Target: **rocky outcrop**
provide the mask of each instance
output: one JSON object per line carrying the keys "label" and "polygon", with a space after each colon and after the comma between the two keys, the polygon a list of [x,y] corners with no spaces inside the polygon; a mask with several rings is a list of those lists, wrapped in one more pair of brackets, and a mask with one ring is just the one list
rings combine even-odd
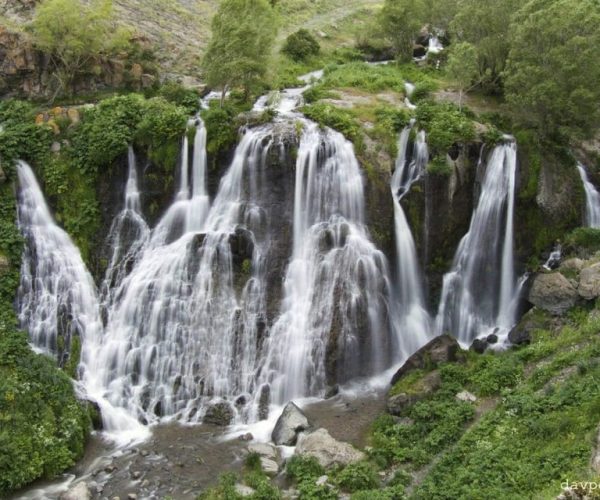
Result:
{"label": "rocky outcrop", "polygon": [[[12,30],[0,25],[0,94],[11,97],[53,97],[57,83],[54,77],[54,69],[50,63],[49,58],[35,48],[28,34],[22,31]],[[151,66],[144,68],[140,61],[129,61],[126,54],[110,59],[98,59],[91,64],[86,73],[78,74],[72,90],[77,93],[86,93],[115,88],[125,87],[135,90],[151,87],[156,80],[156,70]],[[135,36],[129,41],[133,45],[138,45],[141,52],[148,49],[140,48],[148,45],[148,40],[143,37]]]}
{"label": "rocky outcrop", "polygon": [[0,276],[10,270],[10,263],[8,259],[5,255],[1,254],[0,255]]}
{"label": "rocky outcrop", "polygon": [[277,448],[270,444],[266,443],[251,443],[248,447],[248,452],[256,454],[259,456],[262,470],[269,476],[276,476],[282,462],[281,456]]}
{"label": "rocky outcrop", "polygon": [[386,404],[388,413],[395,416],[401,416],[404,410],[410,406],[432,394],[441,387],[441,378],[438,370],[436,370],[427,374],[415,384],[410,393],[401,393],[389,396]]}
{"label": "rocky outcrop", "polygon": [[461,356],[461,349],[456,339],[448,335],[442,335],[435,338],[412,355],[394,375],[391,381],[392,386],[399,381],[401,377],[410,372],[417,369],[432,368],[442,363],[452,361],[457,361]]}
{"label": "rocky outcrop", "polygon": [[234,410],[228,402],[223,401],[221,402],[214,403],[208,407],[206,413],[204,417],[203,422],[207,424],[211,424],[219,426],[225,426],[229,425],[232,421],[234,417]]}
{"label": "rocky outcrop", "polygon": [[364,453],[356,449],[351,445],[337,440],[332,437],[327,430],[321,428],[311,433],[303,433],[300,437],[296,449],[296,454],[305,457],[313,457],[318,461],[320,465],[326,469],[333,466],[345,466],[362,460],[366,457]]}
{"label": "rocky outcrop", "polygon": [[529,311],[524,315],[516,326],[509,332],[508,339],[511,344],[516,345],[528,344],[531,340],[532,334],[535,330],[541,329],[545,327],[547,323],[545,315],[540,313],[541,311],[534,308]]}
{"label": "rocky outcrop", "polygon": [[277,421],[274,429],[272,433],[272,441],[277,445],[294,446],[297,442],[299,434],[312,428],[312,426],[307,417],[293,402],[289,402],[285,407],[281,415]]}
{"label": "rocky outcrop", "polygon": [[581,297],[586,300],[593,300],[600,297],[600,263],[596,263],[582,269],[581,272],[579,281],[578,292]]}
{"label": "rocky outcrop", "polygon": [[539,274],[534,278],[529,295],[529,301],[537,307],[556,315],[562,315],[576,304],[578,297],[577,291],[573,285],[561,272]]}

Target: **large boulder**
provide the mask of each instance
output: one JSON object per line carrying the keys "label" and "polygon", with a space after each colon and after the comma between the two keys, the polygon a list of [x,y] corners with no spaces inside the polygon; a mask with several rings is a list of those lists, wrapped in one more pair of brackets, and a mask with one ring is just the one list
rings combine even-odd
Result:
{"label": "large boulder", "polygon": [[425,375],[411,387],[410,393],[401,393],[389,396],[387,402],[387,411],[392,415],[397,416],[401,416],[403,412],[406,408],[423,399],[441,387],[441,377],[438,370],[435,370]]}
{"label": "large boulder", "polygon": [[311,433],[303,433],[298,440],[296,451],[297,455],[316,458],[320,465],[326,469],[335,465],[343,466],[363,460],[366,457],[364,453],[356,449],[350,444],[338,441],[331,436],[326,429],[321,428]]}
{"label": "large boulder", "polygon": [[543,313],[539,309],[533,308],[528,311],[521,319],[517,325],[508,333],[508,340],[511,344],[516,345],[528,344],[530,343],[533,331],[546,328],[548,325],[548,318],[547,313]]}
{"label": "large boulder", "polygon": [[312,425],[305,414],[292,402],[289,402],[285,407],[281,415],[277,421],[274,429],[272,433],[272,440],[277,445],[293,446],[297,443],[298,435],[303,432],[311,429]]}
{"label": "large boulder", "polygon": [[580,275],[580,280],[578,290],[579,295],[586,300],[593,300],[600,297],[600,262],[587,267],[583,268]]}
{"label": "large boulder", "polygon": [[80,482],[59,496],[59,500],[91,500],[92,496],[87,484],[84,482]]}
{"label": "large boulder", "polygon": [[394,375],[391,382],[392,385],[399,381],[401,377],[413,370],[428,368],[432,368],[444,362],[454,361],[458,360],[461,349],[456,339],[448,335],[444,334],[435,338],[412,355]]}
{"label": "large boulder", "polygon": [[555,315],[561,315],[565,313],[576,304],[578,297],[578,292],[568,279],[559,272],[539,274],[535,277],[529,294],[529,301],[536,306]]}
{"label": "large boulder", "polygon": [[228,402],[222,401],[213,404],[209,406],[204,417],[203,422],[207,424],[211,424],[219,426],[226,426],[230,424],[234,417],[234,411],[231,405]]}

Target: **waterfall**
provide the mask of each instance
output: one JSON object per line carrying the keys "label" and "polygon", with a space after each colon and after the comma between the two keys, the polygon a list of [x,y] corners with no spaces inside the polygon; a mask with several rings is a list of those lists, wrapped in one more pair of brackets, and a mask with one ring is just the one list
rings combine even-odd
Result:
{"label": "waterfall", "polygon": [[417,135],[412,159],[407,158],[408,144],[409,135],[413,127],[413,122],[400,133],[398,144],[398,154],[394,173],[391,182],[391,189],[394,206],[395,234],[397,266],[396,284],[397,288],[397,310],[395,327],[401,348],[401,358],[405,359],[428,341],[430,331],[430,318],[425,305],[422,279],[413,236],[400,201],[408,192],[413,183],[419,179],[425,170],[429,157],[424,131],[420,131]]}
{"label": "waterfall", "polygon": [[389,289],[386,258],[369,239],[364,223],[364,209],[363,182],[352,145],[339,133],[329,129],[322,130],[313,122],[302,120],[303,128],[296,164],[292,256],[286,274],[280,315],[271,330],[260,380],[262,384],[269,384],[272,401],[280,405],[296,397],[320,394],[328,384],[345,381],[352,377],[377,373],[390,363],[389,329],[386,299]]}
{"label": "waterfall", "polygon": [[58,227],[54,221],[32,170],[25,162],[18,162],[17,171],[20,187],[18,209],[18,226],[26,241],[22,262],[20,282],[18,293],[18,316],[21,328],[28,331],[31,343],[42,352],[55,355],[64,348],[68,351],[74,344],[74,338],[78,336],[83,344],[90,338],[100,336],[102,329],[96,288],[77,248],[65,231]]}
{"label": "waterfall", "polygon": [[[198,421],[203,415],[209,401],[252,393],[261,326],[264,322],[264,267],[262,245],[253,232],[262,221],[252,217],[257,208],[244,189],[262,165],[271,128],[266,126],[246,131],[238,146],[231,166],[221,181],[214,203],[209,210],[206,183],[205,130],[201,124],[197,128],[190,191],[189,186],[187,141],[184,140],[181,158],[181,181],[175,200],[155,229],[132,271],[123,281],[116,293],[121,297],[109,311],[105,335],[93,346],[94,356],[87,360],[87,386],[103,392],[111,402],[142,421],[151,422],[161,417],[177,416],[190,421]],[[243,269],[247,274],[245,283],[238,283],[235,278]]]}
{"label": "waterfall", "polygon": [[589,178],[584,166],[579,162],[577,166],[584,187],[586,198],[586,209],[585,222],[588,227],[596,228],[600,228],[600,194]]}
{"label": "waterfall", "polygon": [[476,338],[499,329],[499,333],[506,333],[514,325],[517,300],[514,267],[513,244],[514,231],[513,227],[516,165],[516,143],[508,138],[506,143],[496,147],[489,157],[478,203],[472,217],[469,230],[460,243],[454,259],[453,268],[444,278],[442,295],[436,324],[438,333],[451,333],[464,345],[468,345]]}
{"label": "waterfall", "polygon": [[141,213],[140,194],[138,184],[137,168],[135,154],[131,145],[128,149],[128,177],[126,182],[123,208],[114,219],[110,229],[107,241],[111,249],[111,255],[101,287],[101,301],[105,309],[111,306],[115,299],[114,293],[133,266],[146,242],[149,234],[149,229]]}

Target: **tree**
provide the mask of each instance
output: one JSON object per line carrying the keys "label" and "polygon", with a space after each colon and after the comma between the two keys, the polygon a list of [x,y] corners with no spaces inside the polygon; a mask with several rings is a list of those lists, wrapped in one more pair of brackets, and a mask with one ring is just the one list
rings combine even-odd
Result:
{"label": "tree", "polygon": [[277,30],[275,13],[267,0],[223,0],[212,22],[212,36],[202,63],[205,78],[209,86],[222,89],[223,95],[232,87],[242,87],[247,97],[252,87],[265,75]]}
{"label": "tree", "polygon": [[386,37],[391,43],[399,58],[403,60],[409,60],[412,58],[414,42],[421,28],[423,27],[426,15],[426,8],[423,0],[386,0],[380,15],[381,23],[382,28]]}
{"label": "tree", "polygon": [[505,86],[507,100],[524,123],[537,127],[540,134],[546,137],[589,136],[600,127],[600,59],[597,52],[600,42],[600,6],[596,0],[535,0],[529,2],[517,15],[512,26],[510,51],[505,76]]}
{"label": "tree", "polygon": [[297,61],[301,61],[306,59],[310,56],[318,55],[320,48],[319,43],[309,31],[305,29],[301,29],[288,36],[282,50],[286,54],[293,59]]}
{"label": "tree", "polygon": [[477,57],[480,76],[483,83],[488,90],[497,91],[501,86],[501,76],[507,59],[509,48],[509,39],[508,34],[511,18],[521,5],[523,0],[459,0],[457,13],[450,25],[451,34],[454,40],[468,42],[474,46],[477,52]]}
{"label": "tree", "polygon": [[57,93],[63,90],[70,91],[73,83],[78,74],[88,68],[90,63],[104,52],[109,52],[124,45],[128,34],[127,30],[115,28],[111,0],[94,0],[88,4],[78,0],[43,0],[36,9],[35,16],[32,23],[32,32],[35,44],[42,52],[48,54],[54,67],[54,75],[58,81]]}
{"label": "tree", "polygon": [[474,46],[467,42],[459,42],[452,45],[446,69],[449,77],[456,81],[459,91],[459,108],[462,109],[462,104],[463,94],[479,83],[479,69],[477,59],[477,52]]}

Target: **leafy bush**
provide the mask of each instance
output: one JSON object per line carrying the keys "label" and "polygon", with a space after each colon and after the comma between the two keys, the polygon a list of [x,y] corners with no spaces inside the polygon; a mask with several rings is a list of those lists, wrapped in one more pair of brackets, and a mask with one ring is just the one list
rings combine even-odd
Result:
{"label": "leafy bush", "polygon": [[472,120],[468,118],[464,112],[460,110],[454,105],[450,103],[436,103],[431,101],[427,101],[420,104],[416,111],[417,119],[419,126],[427,131],[428,143],[435,156],[441,156],[446,154],[453,144],[469,142],[475,139],[475,129]]}
{"label": "leafy bush", "polygon": [[314,457],[304,457],[297,455],[293,455],[287,463],[286,468],[286,474],[292,479],[298,482],[306,480],[315,480],[326,472],[324,469]]}
{"label": "leafy bush", "polygon": [[4,494],[41,477],[52,478],[73,464],[82,454],[90,426],[90,419],[84,407],[76,400],[71,382],[67,375],[58,370],[51,359],[33,353],[27,343],[25,335],[12,330],[0,331],[0,423],[0,450],[0,494]]}
{"label": "leafy bush", "polygon": [[566,237],[566,242],[567,246],[577,249],[587,250],[594,252],[600,250],[600,229],[580,227],[574,230]]}
{"label": "leafy bush", "polygon": [[300,61],[307,59],[308,57],[317,55],[320,50],[320,45],[313,35],[307,29],[301,29],[288,36],[281,51],[293,59],[293,60]]}
{"label": "leafy bush", "polygon": [[201,115],[204,121],[207,131],[207,152],[211,154],[216,154],[234,145],[237,140],[238,135],[238,131],[235,119],[237,112],[235,108],[227,103],[222,108],[215,103],[207,110],[202,111]]}
{"label": "leafy bush", "polygon": [[499,393],[501,389],[513,387],[519,380],[522,375],[522,366],[512,358],[507,358],[490,354],[486,354],[476,358],[476,362],[471,369],[472,377],[472,384],[479,394],[483,396],[487,396]]}
{"label": "leafy bush", "polygon": [[39,126],[35,124],[35,113],[31,104],[17,100],[0,101],[0,158],[3,170],[10,177],[13,172],[13,165],[15,160],[20,159],[33,163],[40,163],[47,157],[52,141],[52,132],[48,126]]}
{"label": "leafy bush", "polygon": [[167,82],[158,89],[157,95],[178,106],[184,109],[188,115],[194,115],[199,109],[199,97],[198,92],[192,89],[189,89],[175,82]]}
{"label": "leafy bush", "polygon": [[367,462],[359,462],[349,465],[339,472],[336,477],[336,482],[341,489],[350,492],[356,492],[362,490],[373,489],[378,486],[378,480],[376,472],[371,464]]}
{"label": "leafy bush", "polygon": [[302,112],[309,118],[315,121],[320,125],[329,127],[341,133],[348,139],[352,141],[355,145],[362,145],[362,135],[360,126],[349,112],[338,108],[332,105],[323,103],[316,103],[302,108]]}

